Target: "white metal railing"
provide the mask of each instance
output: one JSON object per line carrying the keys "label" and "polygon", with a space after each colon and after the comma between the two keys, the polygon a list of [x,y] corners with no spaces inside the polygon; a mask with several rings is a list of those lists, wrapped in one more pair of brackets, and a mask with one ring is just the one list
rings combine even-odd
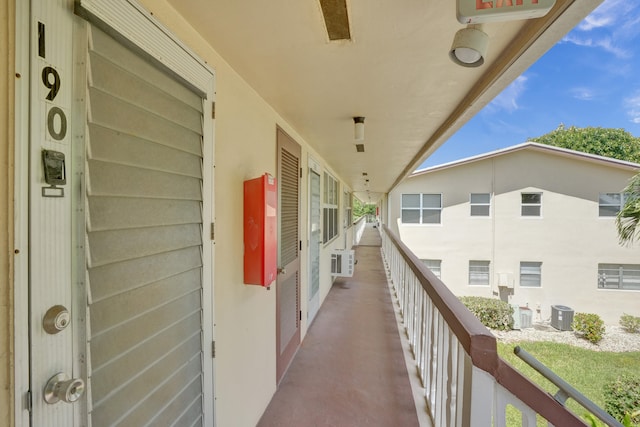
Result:
{"label": "white metal railing", "polygon": [[367,216],[361,216],[354,224],[353,245],[356,246],[358,245],[361,239],[367,224],[366,217]]}
{"label": "white metal railing", "polygon": [[435,426],[487,426],[506,427],[506,410],[510,405],[521,413],[521,426],[535,427],[539,416],[548,421],[548,425],[565,426],[585,426],[583,422],[536,385],[498,357],[496,339],[491,333],[448,289],[387,227],[383,225],[381,229],[383,257],[392,285],[423,387],[429,413]]}

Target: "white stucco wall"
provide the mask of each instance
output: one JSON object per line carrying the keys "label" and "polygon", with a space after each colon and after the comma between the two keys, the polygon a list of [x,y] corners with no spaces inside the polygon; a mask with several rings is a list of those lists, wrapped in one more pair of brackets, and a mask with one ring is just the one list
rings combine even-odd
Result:
{"label": "white stucco wall", "polygon": [[[509,302],[531,307],[534,311],[540,306],[539,319],[549,319],[552,305],[565,305],[577,312],[596,312],[609,324],[617,324],[622,312],[640,316],[640,291],[597,289],[598,263],[640,264],[640,243],[630,247],[619,246],[614,218],[598,217],[598,194],[621,192],[634,172],[628,168],[615,167],[605,162],[594,162],[531,150],[520,150],[515,152],[429,172],[409,178],[395,189],[390,196],[392,224],[403,240],[420,259],[442,259],[441,269],[442,279],[456,295],[502,296],[497,282],[499,273],[507,273],[514,286]],[[443,208],[441,225],[399,224],[401,197],[403,193],[443,193]],[[519,270],[521,261],[541,262],[542,279],[541,288],[520,287]],[[490,261],[491,286],[469,286],[469,260]],[[492,193],[491,215],[487,217],[470,217],[469,193]],[[542,192],[542,213],[540,217],[521,217],[521,192]]]}

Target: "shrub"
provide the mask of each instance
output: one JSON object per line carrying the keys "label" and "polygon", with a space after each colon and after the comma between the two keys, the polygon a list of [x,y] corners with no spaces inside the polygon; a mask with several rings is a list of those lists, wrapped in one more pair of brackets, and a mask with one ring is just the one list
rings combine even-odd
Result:
{"label": "shrub", "polygon": [[621,317],[619,322],[623,329],[628,332],[633,333],[640,333],[640,317],[636,317],[625,313]]}
{"label": "shrub", "polygon": [[604,323],[599,315],[591,313],[576,313],[573,319],[572,328],[575,331],[585,339],[595,344],[599,342],[603,337],[605,330]]}
{"label": "shrub", "polygon": [[605,384],[603,388],[604,404],[604,409],[615,418],[623,422],[626,415],[634,425],[640,424],[640,377],[634,377],[624,376]]}
{"label": "shrub", "polygon": [[467,296],[459,298],[462,303],[488,328],[499,330],[510,330],[513,326],[513,308],[507,303],[498,299],[482,297]]}

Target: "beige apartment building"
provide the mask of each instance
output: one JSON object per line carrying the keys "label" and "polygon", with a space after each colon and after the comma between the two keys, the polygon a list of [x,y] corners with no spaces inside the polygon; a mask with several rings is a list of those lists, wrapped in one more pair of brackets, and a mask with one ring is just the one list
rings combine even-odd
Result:
{"label": "beige apartment building", "polygon": [[525,143],[494,152],[417,171],[391,192],[389,199],[392,222],[405,244],[458,296],[469,295],[500,298],[513,304],[531,309],[533,320],[549,320],[554,306],[556,312],[587,312],[599,314],[607,324],[617,324],[622,313],[640,315],[640,243],[621,247],[615,228],[615,216],[624,200],[622,192],[628,181],[638,170],[639,165],[536,143]]}

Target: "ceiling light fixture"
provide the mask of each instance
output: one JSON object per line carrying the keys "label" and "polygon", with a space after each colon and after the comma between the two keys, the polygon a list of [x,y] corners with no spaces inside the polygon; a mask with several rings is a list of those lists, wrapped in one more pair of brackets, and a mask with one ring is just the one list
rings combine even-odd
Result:
{"label": "ceiling light fixture", "polygon": [[358,117],[353,117],[354,123],[354,138],[356,141],[360,141],[364,140],[364,122],[365,118],[364,117],[356,116]]}
{"label": "ceiling light fixture", "polygon": [[481,66],[484,62],[489,42],[488,35],[481,30],[481,25],[469,25],[465,28],[461,29],[456,33],[450,52],[450,58],[457,64],[466,67],[476,67]]}

